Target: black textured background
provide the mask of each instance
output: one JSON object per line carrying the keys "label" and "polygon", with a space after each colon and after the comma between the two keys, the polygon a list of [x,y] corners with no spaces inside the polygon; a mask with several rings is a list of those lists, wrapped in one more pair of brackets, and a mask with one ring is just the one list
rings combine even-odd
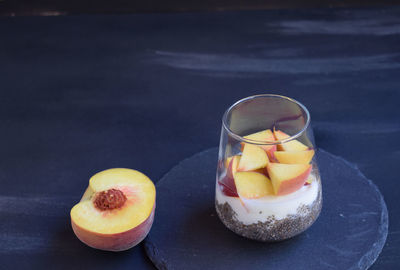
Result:
{"label": "black textured background", "polygon": [[128,167],[140,170],[156,181],[181,160],[205,149],[218,145],[222,114],[227,107],[240,98],[259,93],[278,93],[298,99],[310,109],[317,145],[358,165],[362,172],[380,188],[388,207],[390,222],[388,240],[373,269],[395,269],[400,263],[400,209],[398,205],[398,165],[400,161],[400,89],[400,8],[358,10],[354,9],[313,10],[162,14],[111,16],[28,17],[0,18],[0,221],[0,269],[56,266],[60,269],[121,268],[153,269],[141,246],[120,254],[100,252],[86,247],[73,235],[69,222],[69,211],[85,190],[89,177],[100,170],[113,167]]}

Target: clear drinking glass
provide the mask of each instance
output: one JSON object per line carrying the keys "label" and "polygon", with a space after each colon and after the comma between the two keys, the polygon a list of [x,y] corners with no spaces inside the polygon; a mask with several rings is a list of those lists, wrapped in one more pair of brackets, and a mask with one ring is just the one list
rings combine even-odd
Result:
{"label": "clear drinking glass", "polygon": [[223,117],[217,170],[216,189],[216,210],[219,217],[226,227],[238,234],[247,238],[266,242],[279,241],[290,238],[302,232],[311,226],[320,214],[322,203],[321,181],[314,153],[315,147],[313,135],[310,126],[310,115],[305,106],[293,99],[284,96],[269,94],[246,97],[232,105],[225,113]]}

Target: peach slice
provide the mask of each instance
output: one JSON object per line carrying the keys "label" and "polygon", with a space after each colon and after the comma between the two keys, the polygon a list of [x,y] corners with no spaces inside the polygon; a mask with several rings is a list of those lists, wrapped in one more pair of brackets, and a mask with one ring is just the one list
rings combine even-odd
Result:
{"label": "peach slice", "polygon": [[233,177],[237,170],[239,162],[240,162],[241,156],[237,155],[234,156],[227,159],[230,160],[229,164],[227,168],[227,176],[231,178],[233,178]]}
{"label": "peach slice", "polygon": [[285,195],[293,192],[301,188],[305,183],[311,171],[312,166],[309,164],[289,164],[271,163],[266,166],[271,179],[273,188],[276,195]]}
{"label": "peach slice", "polygon": [[[283,151],[304,151],[309,149],[310,148],[297,140],[291,140],[291,141],[281,144],[280,144],[277,146],[278,150]],[[274,135],[277,141],[278,140],[282,140],[290,137],[289,135],[279,130],[274,130]]]}
{"label": "peach slice", "polygon": [[314,155],[314,150],[308,150],[304,151],[276,151],[274,154],[276,158],[279,163],[292,164],[309,164],[312,159]]}
{"label": "peach slice", "polygon": [[[273,132],[269,129],[262,131],[245,136],[243,138],[256,141],[273,142],[275,141],[275,138]],[[276,145],[260,145],[259,147],[263,148],[267,153],[268,157],[269,157],[270,161],[275,161],[273,153],[276,151],[277,147]]]}
{"label": "peach slice", "polygon": [[226,158],[224,164],[226,169],[227,168],[228,168],[231,161],[234,156],[229,156],[231,157]]}
{"label": "peach slice", "polygon": [[217,181],[221,184],[222,192],[227,196],[236,197],[238,196],[236,187],[234,182],[234,178],[233,177],[237,170],[238,165],[240,158],[241,157],[238,155],[230,157],[225,160],[230,162],[229,163],[227,167],[227,172],[225,176],[221,179]]}
{"label": "peach slice", "polygon": [[154,218],[156,193],[154,184],[147,176],[135,170],[118,168],[103,171],[96,174],[89,180],[89,185],[80,202],[73,207],[70,212],[72,228],[77,237],[84,243],[89,246],[98,249],[112,251],[121,251],[126,250],[140,243],[146,236],[150,230]]}
{"label": "peach slice", "polygon": [[230,197],[238,197],[236,186],[234,182],[234,179],[226,176],[219,180],[218,179],[218,183],[223,194]]}
{"label": "peach slice", "polygon": [[235,183],[239,196],[248,199],[253,199],[262,197],[268,195],[273,195],[274,193],[273,188],[271,182],[265,175],[255,172],[237,172],[234,176]]}
{"label": "peach slice", "polygon": [[265,151],[261,148],[257,146],[250,144],[245,143],[243,151],[237,170],[238,171],[247,171],[254,170],[265,167],[269,162],[268,157]]}

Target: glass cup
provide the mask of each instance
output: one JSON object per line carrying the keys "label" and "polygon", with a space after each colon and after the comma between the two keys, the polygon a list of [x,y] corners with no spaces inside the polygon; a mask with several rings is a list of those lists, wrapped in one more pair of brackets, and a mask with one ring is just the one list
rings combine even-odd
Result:
{"label": "glass cup", "polygon": [[225,226],[234,232],[246,238],[267,242],[280,241],[293,237],[304,231],[312,225],[319,215],[322,207],[322,193],[320,176],[315,157],[315,146],[313,134],[310,125],[310,115],[305,106],[293,99],[284,96],[269,94],[246,97],[232,105],[223,115],[216,180],[216,195],[215,204],[218,215]]}

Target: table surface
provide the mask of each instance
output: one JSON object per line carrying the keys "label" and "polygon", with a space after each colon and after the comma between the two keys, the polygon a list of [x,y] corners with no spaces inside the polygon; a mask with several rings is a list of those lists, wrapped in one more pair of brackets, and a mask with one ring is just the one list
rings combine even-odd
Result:
{"label": "table surface", "polygon": [[372,269],[393,269],[400,264],[400,212],[398,204],[398,165],[400,161],[400,89],[400,8],[375,9],[285,10],[233,12],[88,16],[0,18],[0,131],[1,160],[0,165],[0,269],[41,268],[56,264],[59,268],[134,269],[154,269],[140,246],[118,254],[97,251],[81,244],[70,228],[69,210],[80,198],[87,185],[89,177],[100,170],[113,167],[128,167],[140,170],[156,182],[179,161],[200,151],[218,145],[222,114],[227,107],[240,98],[259,93],[277,93],[298,99],[310,109],[317,146],[355,163],[380,189],[385,198],[389,212],[389,233],[386,245]]}

